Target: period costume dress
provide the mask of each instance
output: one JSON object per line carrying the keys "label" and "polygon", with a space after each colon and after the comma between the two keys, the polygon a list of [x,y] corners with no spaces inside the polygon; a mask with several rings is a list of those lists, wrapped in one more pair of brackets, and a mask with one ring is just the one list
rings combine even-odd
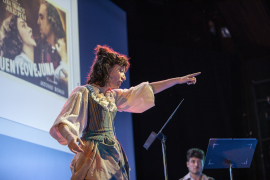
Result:
{"label": "period costume dress", "polygon": [[67,143],[66,139],[61,135],[58,129],[58,125],[61,123],[68,125],[71,132],[76,135],[81,137],[85,144],[85,148],[83,153],[77,153],[74,157],[70,165],[73,176],[77,173],[80,173],[81,179],[91,179],[95,180],[100,179],[105,180],[110,179],[129,180],[129,165],[125,154],[120,144],[114,134],[114,120],[117,111],[123,111],[136,113],[140,113],[154,106],[154,95],[151,87],[147,81],[129,89],[120,89],[108,90],[105,95],[101,92],[102,89],[93,85],[88,85],[77,87],[71,94],[50,130],[50,134],[61,144],[66,145]]}

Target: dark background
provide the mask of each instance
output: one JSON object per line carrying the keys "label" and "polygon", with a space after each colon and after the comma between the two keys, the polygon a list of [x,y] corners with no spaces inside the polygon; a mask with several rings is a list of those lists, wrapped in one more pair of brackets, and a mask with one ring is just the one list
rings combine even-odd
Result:
{"label": "dark background", "polygon": [[[155,95],[155,102],[156,106],[142,114],[133,114],[134,136],[137,180],[164,179],[164,174],[162,160],[162,151],[160,141],[156,140],[147,152],[142,146],[152,131],[158,132],[182,99],[185,99],[183,103],[163,132],[167,137],[167,158],[169,179],[179,179],[187,173],[186,160],[186,151],[190,148],[196,147],[202,149],[206,152],[208,144],[210,138],[258,138],[258,143],[250,169],[233,169],[234,179],[270,179],[269,148],[269,117],[265,114],[270,109],[265,97],[270,96],[270,83],[263,83],[253,86],[252,81],[260,81],[270,78],[270,36],[269,3],[265,1],[212,1],[194,0],[184,1],[162,0],[141,0],[131,1],[111,0],[127,13],[129,55],[131,59],[130,78],[131,76],[131,87],[145,81],[153,82],[197,72],[203,72],[197,79],[197,84],[192,86],[184,85],[177,85],[167,90]],[[217,170],[204,170],[204,173],[217,179],[229,179],[229,169],[219,169]],[[224,37],[220,31],[225,27],[230,31],[229,37]],[[261,102],[255,103],[251,87],[255,87],[256,100],[261,98]],[[214,25],[215,31],[210,31],[210,22]],[[260,127],[258,129],[257,113],[259,117]]]}
{"label": "dark background", "polygon": [[[154,96],[156,106],[141,114],[133,114],[134,137],[137,179],[141,180],[164,179],[161,143],[157,139],[147,151],[142,146],[152,131],[158,132],[182,99],[186,99],[163,131],[167,138],[167,158],[169,179],[179,179],[188,173],[186,165],[186,151],[191,148],[200,148],[206,152],[208,144],[210,138],[257,138],[258,142],[251,167],[247,169],[233,169],[234,179],[270,180],[270,145],[269,124],[270,106],[266,99],[270,94],[270,81],[261,81],[270,79],[270,31],[269,10],[270,4],[266,1],[245,0],[225,1],[214,1],[192,0],[187,1],[165,0],[110,0],[126,12],[127,16],[129,53],[131,65],[130,71],[131,87],[145,81],[152,82],[185,75],[197,72],[203,72],[197,78],[197,85],[177,85]],[[216,179],[229,179],[229,169],[218,169],[216,170],[204,170],[204,173]],[[222,35],[222,30],[227,29],[226,33]],[[78,3],[83,2],[88,0],[79,0]]]}

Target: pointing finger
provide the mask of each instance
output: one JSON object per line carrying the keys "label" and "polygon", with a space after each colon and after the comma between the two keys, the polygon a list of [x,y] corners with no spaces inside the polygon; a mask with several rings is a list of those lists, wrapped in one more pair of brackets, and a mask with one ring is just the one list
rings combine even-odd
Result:
{"label": "pointing finger", "polygon": [[187,75],[189,78],[192,77],[194,77],[201,74],[201,72],[196,72],[198,73],[195,73]]}

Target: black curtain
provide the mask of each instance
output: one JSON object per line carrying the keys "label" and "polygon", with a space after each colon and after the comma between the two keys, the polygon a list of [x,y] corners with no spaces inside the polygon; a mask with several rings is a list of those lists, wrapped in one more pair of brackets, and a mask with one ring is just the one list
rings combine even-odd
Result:
{"label": "black curtain", "polygon": [[[237,100],[233,100],[234,95],[233,90],[232,81],[237,81],[237,77],[232,77],[236,74],[230,67],[235,64],[235,58],[225,53],[171,46],[132,39],[130,42],[131,70],[130,68],[132,86],[136,85],[144,81],[152,82],[185,75],[197,72],[203,72],[197,78],[197,84],[189,86],[185,84],[175,86],[160,93],[155,95],[155,107],[141,114],[133,114],[136,165],[137,179],[164,179],[162,155],[162,150],[160,140],[156,140],[147,151],[142,146],[152,131],[158,132],[182,99],[185,99],[179,109],[166,127],[163,132],[168,138],[166,142],[167,147],[167,151],[169,179],[179,179],[188,173],[186,165],[186,153],[189,148],[198,148],[202,149],[206,152],[210,138],[235,138],[235,134],[233,130],[234,125],[240,126],[241,120],[238,121],[234,115],[237,110]],[[204,173],[216,179],[220,179],[229,178],[229,172],[226,168],[222,170],[204,170]],[[239,173],[235,169],[234,175],[236,179]]]}

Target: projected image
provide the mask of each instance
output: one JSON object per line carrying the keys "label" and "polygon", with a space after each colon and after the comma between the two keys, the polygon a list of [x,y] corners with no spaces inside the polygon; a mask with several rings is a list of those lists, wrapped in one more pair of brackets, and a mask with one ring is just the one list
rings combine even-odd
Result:
{"label": "projected image", "polygon": [[8,74],[21,80],[40,87],[64,97],[69,97],[68,86],[70,81],[69,74],[69,58],[67,48],[67,38],[66,34],[67,16],[65,10],[51,1],[25,0],[2,0],[0,4],[0,73]]}

